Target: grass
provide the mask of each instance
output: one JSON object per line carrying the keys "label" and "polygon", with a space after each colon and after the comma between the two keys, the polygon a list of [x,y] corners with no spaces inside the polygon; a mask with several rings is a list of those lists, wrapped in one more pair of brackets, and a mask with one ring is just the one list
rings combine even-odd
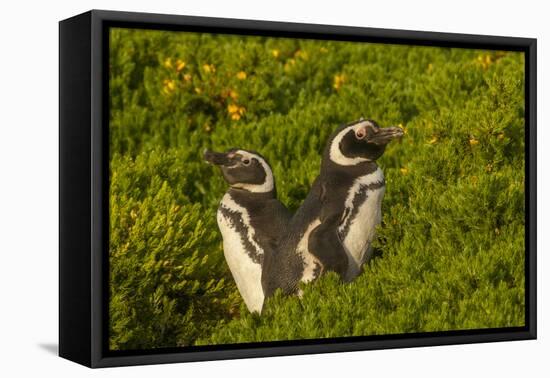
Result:
{"label": "grass", "polygon": [[[524,325],[524,60],[523,53],[462,49],[193,34],[177,32],[113,29],[110,38],[110,275],[110,348],[123,350],[179,346],[520,326]],[[353,283],[343,284],[332,274],[304,287],[303,299],[278,295],[268,301],[262,316],[248,314],[225,264],[214,212],[226,188],[220,174],[201,160],[204,148],[221,150],[233,147],[257,150],[268,158],[273,167],[281,200],[294,211],[305,197],[319,169],[321,151],[328,136],[339,124],[363,117],[375,119],[381,126],[401,124],[407,132],[401,143],[391,144],[379,162],[385,173],[387,184],[376,256]]]}

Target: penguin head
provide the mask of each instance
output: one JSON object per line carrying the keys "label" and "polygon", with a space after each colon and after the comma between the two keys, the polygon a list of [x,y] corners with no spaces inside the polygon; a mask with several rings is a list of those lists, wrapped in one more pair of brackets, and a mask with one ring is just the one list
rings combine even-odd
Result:
{"label": "penguin head", "polygon": [[371,162],[377,160],[384,152],[386,145],[392,140],[403,136],[403,130],[398,127],[389,127],[381,128],[374,120],[366,120],[362,119],[339,127],[333,134],[327,147],[328,158],[334,163],[341,166],[353,166],[363,162]]}
{"label": "penguin head", "polygon": [[211,164],[219,166],[225,180],[231,187],[255,193],[266,193],[275,191],[275,186],[273,174],[271,168],[266,159],[256,152],[239,149],[231,149],[226,152],[215,152],[207,150],[204,153],[204,159]]}

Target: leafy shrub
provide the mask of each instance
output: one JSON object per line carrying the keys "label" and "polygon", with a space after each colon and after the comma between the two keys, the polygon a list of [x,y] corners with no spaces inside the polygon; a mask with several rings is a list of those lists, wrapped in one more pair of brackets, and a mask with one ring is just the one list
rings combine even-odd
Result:
{"label": "leafy shrub", "polygon": [[[425,47],[196,34],[180,32],[114,29],[110,37],[110,145],[111,149],[110,248],[110,348],[127,349],[293,339],[512,326],[524,325],[524,61],[521,53]],[[318,172],[324,142],[337,125],[363,116],[377,120],[382,125],[402,124],[407,132],[401,143],[391,144],[380,161],[386,176],[387,188],[383,206],[384,219],[377,242],[377,256],[355,282],[343,285],[331,274],[304,288],[303,299],[276,296],[269,300],[261,317],[247,313],[225,263],[214,214],[226,187],[219,173],[201,161],[204,148],[224,149],[236,147],[258,150],[271,161],[281,200],[293,210],[301,204]]]}

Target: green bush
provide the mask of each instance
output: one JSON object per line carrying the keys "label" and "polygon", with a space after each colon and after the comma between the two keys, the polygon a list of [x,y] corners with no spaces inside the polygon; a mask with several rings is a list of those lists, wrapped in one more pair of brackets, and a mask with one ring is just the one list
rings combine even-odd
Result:
{"label": "green bush", "polygon": [[[128,349],[326,337],[517,326],[524,325],[524,62],[522,53],[444,48],[213,35],[158,31],[113,29],[110,38],[110,218],[110,348]],[[247,313],[225,263],[214,213],[226,187],[218,171],[202,162],[202,150],[238,147],[260,151],[272,163],[280,198],[293,211],[301,204],[319,170],[321,152],[330,133],[340,124],[363,117],[373,118],[382,125],[402,124],[407,132],[401,143],[391,144],[379,162],[385,171],[387,186],[383,207],[384,218],[377,242],[377,256],[354,283],[342,284],[331,274],[305,287],[303,299],[276,296],[269,300],[261,317]]]}

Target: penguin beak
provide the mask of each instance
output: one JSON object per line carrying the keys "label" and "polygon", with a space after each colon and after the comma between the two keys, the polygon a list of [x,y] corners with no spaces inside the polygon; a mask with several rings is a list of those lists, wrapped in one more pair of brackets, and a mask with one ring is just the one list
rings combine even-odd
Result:
{"label": "penguin beak", "polygon": [[370,135],[367,141],[378,145],[384,145],[395,139],[402,137],[404,133],[402,128],[395,126],[391,126],[393,127],[380,128],[374,133]]}
{"label": "penguin beak", "polygon": [[231,161],[231,160],[226,153],[222,153],[206,150],[205,150],[204,154],[204,158],[208,163],[219,166],[230,165]]}

